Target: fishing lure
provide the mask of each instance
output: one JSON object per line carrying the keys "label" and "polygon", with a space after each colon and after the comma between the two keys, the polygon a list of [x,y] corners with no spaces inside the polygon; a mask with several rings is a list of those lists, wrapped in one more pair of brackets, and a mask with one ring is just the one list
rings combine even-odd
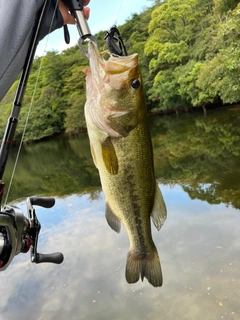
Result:
{"label": "fishing lure", "polygon": [[116,25],[114,25],[107,31],[107,35],[103,38],[107,41],[108,47],[111,52],[112,53],[121,56],[125,55],[125,56],[129,55],[127,53],[127,51],[122,38],[118,29]]}

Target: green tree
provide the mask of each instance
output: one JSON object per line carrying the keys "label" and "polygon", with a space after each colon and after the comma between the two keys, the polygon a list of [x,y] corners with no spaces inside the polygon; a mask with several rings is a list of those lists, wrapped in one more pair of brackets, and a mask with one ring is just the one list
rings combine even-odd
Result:
{"label": "green tree", "polygon": [[239,49],[240,41],[239,23],[240,13],[239,9],[240,5],[238,5],[237,8],[227,14],[224,20],[219,23],[218,28],[218,32],[214,34],[213,40],[218,48],[215,55],[210,59],[205,60],[204,64],[200,69],[197,82],[197,85],[201,91],[201,99],[207,102],[212,102],[218,96],[224,104],[235,103],[240,101],[239,84],[240,64],[239,66],[240,53]]}
{"label": "green tree", "polygon": [[[204,27],[209,23],[206,19],[206,15],[211,12],[211,1],[189,0],[185,0],[180,2],[176,0],[167,0],[158,5],[156,9],[152,11],[152,18],[149,24],[149,30],[150,36],[145,45],[145,54],[151,57],[149,68],[150,72],[154,75],[153,87],[149,90],[152,100],[159,99],[160,107],[164,109],[169,108],[178,108],[187,106],[195,101],[197,93],[195,82],[197,77],[196,71],[198,67],[197,61],[192,62],[194,47],[198,40],[197,36],[201,33]],[[184,75],[187,71],[187,80],[183,80]],[[195,83],[190,85],[191,80]]]}
{"label": "green tree", "polygon": [[230,10],[234,10],[238,4],[239,2],[239,0],[214,0],[215,10],[216,13],[224,14]]}

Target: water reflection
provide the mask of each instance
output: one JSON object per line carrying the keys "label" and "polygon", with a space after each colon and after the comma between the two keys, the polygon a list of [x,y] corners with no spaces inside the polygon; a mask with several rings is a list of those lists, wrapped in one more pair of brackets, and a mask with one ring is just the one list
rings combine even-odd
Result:
{"label": "water reflection", "polygon": [[240,208],[240,171],[239,167],[240,149],[240,118],[239,107],[228,109],[210,111],[208,116],[204,117],[200,114],[185,114],[178,118],[168,117],[152,118],[150,123],[153,140],[155,158],[156,174],[163,184],[175,184],[182,185],[184,189],[192,199],[201,199],[213,204],[223,203],[232,205],[236,208]]}
{"label": "water reflection", "polygon": [[[168,185],[174,184],[181,185],[192,199],[200,199],[213,204],[225,203],[240,209],[240,171],[239,167],[240,147],[240,117],[239,108],[232,108],[228,109],[211,111],[206,118],[201,114],[184,114],[179,117],[154,117],[149,119],[154,150],[156,176],[162,184]],[[57,195],[61,196],[74,193],[90,193],[94,199],[101,189],[98,172],[94,166],[91,158],[88,139],[86,134],[81,134],[70,139],[63,138],[23,147],[20,156],[9,198],[10,201],[22,197],[26,197],[30,194],[36,194]],[[4,178],[7,186],[9,182],[17,149],[12,149]]]}
{"label": "water reflection", "polygon": [[[33,194],[57,195],[62,196],[74,193],[82,193],[87,192],[92,194],[95,199],[100,189],[100,181],[97,170],[94,166],[91,158],[88,139],[86,134],[83,133],[72,138],[60,138],[31,145],[26,145],[22,147],[8,200],[9,202],[19,198],[24,198]],[[4,183],[8,186],[17,152],[17,148],[12,148],[4,177]]]}
{"label": "water reflection", "polygon": [[[205,118],[201,115],[184,115],[178,118],[166,117],[150,119],[154,149],[156,173],[168,210],[168,219],[159,233],[153,226],[153,238],[158,250],[161,262],[164,280],[162,288],[154,288],[146,281],[130,285],[125,282],[125,264],[129,245],[127,235],[123,227],[119,235],[110,229],[104,217],[105,200],[101,190],[97,171],[92,164],[87,137],[83,135],[69,139],[60,139],[24,147],[14,179],[10,195],[10,200],[31,195],[40,194],[57,196],[56,206],[49,210],[38,208],[37,213],[42,226],[39,242],[39,252],[63,251],[65,258],[64,263],[58,266],[49,264],[35,265],[30,263],[28,254],[16,257],[8,269],[0,274],[1,280],[0,319],[48,319],[117,319],[188,320],[240,319],[239,297],[240,291],[239,269],[240,257],[240,214],[240,173],[239,166],[240,144],[239,109],[233,109],[213,111]],[[4,181],[8,184],[13,159],[10,159]],[[25,213],[25,202],[19,202]],[[14,151],[10,155],[14,159]]]}
{"label": "water reflection", "polygon": [[108,227],[104,215],[104,197],[102,192],[98,200],[90,200],[87,195],[73,195],[64,199],[58,198],[56,207],[49,210],[39,208],[38,215],[43,225],[39,246],[41,252],[63,251],[65,258],[63,264],[58,266],[49,264],[35,265],[30,263],[28,254],[16,257],[14,262],[1,276],[2,292],[0,302],[1,319],[91,319],[207,319],[236,319],[240,318],[239,296],[240,292],[239,273],[239,256],[240,244],[239,235],[240,217],[237,210],[220,205],[210,205],[199,200],[189,200],[188,195],[179,187],[170,188],[160,184],[169,212],[168,219],[159,233],[153,229],[153,237],[158,248],[164,276],[164,284],[162,288],[155,289],[145,281],[130,285],[125,282],[125,264],[129,243],[124,227],[119,236]]}

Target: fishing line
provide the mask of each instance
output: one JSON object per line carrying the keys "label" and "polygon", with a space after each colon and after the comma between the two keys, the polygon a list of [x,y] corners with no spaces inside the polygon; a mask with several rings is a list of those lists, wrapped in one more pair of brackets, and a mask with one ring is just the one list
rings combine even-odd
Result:
{"label": "fishing line", "polygon": [[115,24],[116,25],[117,25],[117,21],[119,17],[119,13],[120,14],[123,2],[123,0],[121,0],[121,1],[118,12],[116,17]]}
{"label": "fishing line", "polygon": [[[3,205],[6,205],[12,184],[13,179],[17,165],[19,158],[23,142],[23,141],[27,127],[27,126],[32,108],[37,88],[40,75],[42,68],[43,61],[45,57],[46,56],[42,56],[40,59],[40,64],[34,87],[33,93],[32,95],[30,104],[26,118],[26,119],[23,131],[18,150],[12,173],[8,187],[5,200],[5,204]],[[46,50],[48,43],[50,32],[51,32],[55,14],[57,9],[59,0],[57,0],[56,3],[52,17],[52,18],[49,29],[48,34],[46,38],[44,49],[44,53],[46,53]]]}

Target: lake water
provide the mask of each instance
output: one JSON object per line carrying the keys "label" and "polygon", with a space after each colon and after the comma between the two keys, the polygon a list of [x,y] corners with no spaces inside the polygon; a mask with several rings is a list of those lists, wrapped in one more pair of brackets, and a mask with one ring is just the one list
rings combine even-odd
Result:
{"label": "lake water", "polygon": [[[25,201],[21,199],[33,195],[55,196],[56,205],[50,209],[36,207],[38,218],[42,225],[38,248],[39,252],[48,253],[56,251],[63,252],[65,259],[61,265],[45,264],[31,264],[28,253],[17,255],[8,269],[0,274],[1,280],[0,320],[80,319],[101,320],[136,319],[191,320],[240,319],[240,137],[240,108],[233,108],[209,111],[205,118],[202,113],[183,114],[178,117],[174,116],[154,117],[149,119],[154,149],[156,176],[167,206],[168,218],[159,233],[153,226],[152,231],[154,241],[158,249],[163,273],[164,282],[162,288],[154,288],[146,280],[130,285],[125,280],[125,266],[129,245],[127,234],[123,227],[120,234],[116,234],[106,223],[104,214],[105,200],[101,188],[97,171],[93,165],[86,133],[69,138],[59,138],[49,141],[23,147],[7,201],[14,201],[26,214]],[[16,152],[13,147],[3,180],[8,186]]]}

